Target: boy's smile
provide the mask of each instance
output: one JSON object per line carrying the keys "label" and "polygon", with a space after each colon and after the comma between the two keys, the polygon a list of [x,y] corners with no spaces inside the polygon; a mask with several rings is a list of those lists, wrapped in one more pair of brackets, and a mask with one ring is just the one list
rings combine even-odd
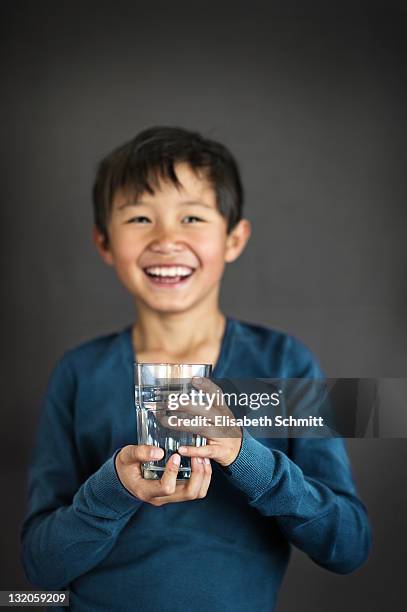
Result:
{"label": "boy's smile", "polygon": [[180,264],[174,263],[173,264],[150,266],[144,269],[145,272],[155,286],[168,287],[174,288],[176,286],[180,283],[185,284],[195,271],[195,268],[194,268]]}
{"label": "boy's smile", "polygon": [[236,259],[244,247],[249,235],[249,223],[244,219],[228,234],[226,220],[218,210],[214,190],[205,177],[196,173],[186,163],[180,163],[174,168],[181,186],[177,186],[169,180],[161,180],[152,194],[145,192],[136,199],[130,190],[117,192],[114,197],[110,222],[108,227],[109,243],[107,248],[101,248],[101,238],[95,229],[95,239],[101,254],[106,263],[114,266],[121,281],[137,301],[154,310],[164,313],[184,311],[203,301],[217,299],[225,264]]}

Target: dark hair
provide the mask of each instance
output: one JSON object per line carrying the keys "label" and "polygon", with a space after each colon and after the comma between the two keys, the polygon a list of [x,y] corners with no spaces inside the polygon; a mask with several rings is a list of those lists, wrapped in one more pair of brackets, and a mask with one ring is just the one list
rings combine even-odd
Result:
{"label": "dark hair", "polygon": [[176,163],[187,162],[194,171],[203,171],[215,191],[218,210],[227,220],[228,233],[242,217],[243,191],[237,162],[225,146],[215,141],[204,138],[199,133],[176,127],[151,127],[141,132],[133,139],[111,152],[100,162],[93,188],[93,201],[95,225],[104,237],[107,246],[108,236],[107,228],[111,212],[114,195],[121,188],[130,188],[138,195],[148,191],[151,195],[161,179],[168,179],[178,186],[179,182],[174,169]]}

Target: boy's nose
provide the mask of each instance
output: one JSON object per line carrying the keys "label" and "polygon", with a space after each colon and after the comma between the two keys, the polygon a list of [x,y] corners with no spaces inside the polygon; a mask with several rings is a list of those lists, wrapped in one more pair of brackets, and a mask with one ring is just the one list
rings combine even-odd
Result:
{"label": "boy's nose", "polygon": [[181,252],[184,248],[183,244],[178,240],[177,240],[175,236],[171,236],[167,234],[155,239],[150,245],[150,250],[156,253],[172,253]]}

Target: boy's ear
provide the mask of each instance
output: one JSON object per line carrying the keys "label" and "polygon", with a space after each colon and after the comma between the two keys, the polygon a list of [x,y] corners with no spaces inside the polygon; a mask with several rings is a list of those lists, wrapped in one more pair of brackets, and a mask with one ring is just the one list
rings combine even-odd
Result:
{"label": "boy's ear", "polygon": [[111,252],[109,248],[108,242],[105,236],[100,232],[96,226],[94,225],[92,235],[93,241],[101,257],[106,264],[113,266],[114,264]]}
{"label": "boy's ear", "polygon": [[241,219],[238,223],[227,236],[226,245],[225,262],[230,263],[236,260],[240,255],[244,249],[251,234],[251,223],[246,219]]}

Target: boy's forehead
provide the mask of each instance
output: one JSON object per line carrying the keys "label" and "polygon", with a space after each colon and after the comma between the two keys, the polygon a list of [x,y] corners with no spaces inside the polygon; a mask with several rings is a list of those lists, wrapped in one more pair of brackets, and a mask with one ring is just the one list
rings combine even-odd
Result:
{"label": "boy's forehead", "polygon": [[178,185],[168,177],[154,177],[154,180],[149,182],[153,191],[153,194],[147,190],[142,192],[138,190],[135,185],[130,184],[126,187],[122,188],[116,192],[113,198],[114,208],[121,208],[127,204],[153,204],[163,199],[170,199],[176,203],[201,203],[212,208],[216,208],[216,195],[212,185],[203,171],[195,171],[186,164],[177,164],[174,168],[178,181]]}

